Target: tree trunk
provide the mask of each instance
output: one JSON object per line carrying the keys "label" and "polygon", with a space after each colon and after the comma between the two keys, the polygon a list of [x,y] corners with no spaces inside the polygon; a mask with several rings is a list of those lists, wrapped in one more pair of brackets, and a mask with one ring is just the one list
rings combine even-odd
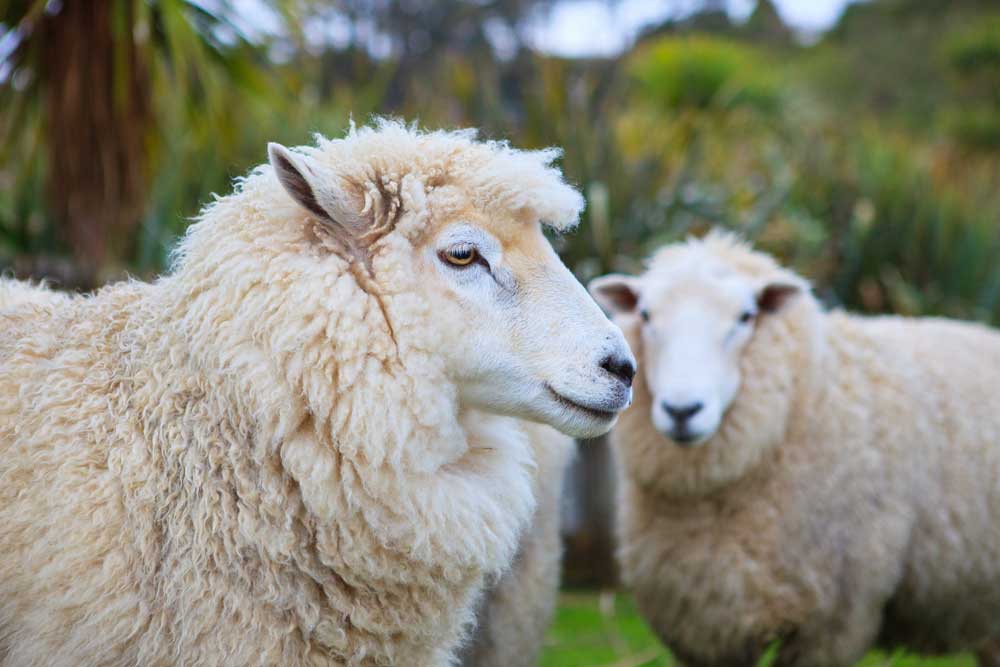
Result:
{"label": "tree trunk", "polygon": [[133,242],[134,232],[142,212],[147,182],[145,141],[151,124],[149,73],[143,54],[135,40],[135,0],[64,0],[59,11],[42,19],[35,46],[41,49],[41,84],[43,89],[48,157],[46,180],[49,209],[81,268],[96,279],[97,273],[107,262],[121,260]]}
{"label": "tree trunk", "polygon": [[614,513],[616,492],[611,449],[607,437],[580,441],[577,456],[568,474],[565,492],[563,520],[565,550],[563,574],[563,584],[572,587],[609,587],[617,584],[618,574],[614,552]]}

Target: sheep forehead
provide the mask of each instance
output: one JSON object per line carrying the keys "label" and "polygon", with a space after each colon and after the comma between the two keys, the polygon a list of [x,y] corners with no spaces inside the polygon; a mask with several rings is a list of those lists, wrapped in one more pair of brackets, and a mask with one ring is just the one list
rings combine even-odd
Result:
{"label": "sheep forehead", "polygon": [[662,315],[675,313],[693,304],[703,313],[711,313],[729,319],[733,312],[746,307],[752,299],[753,285],[751,280],[718,259],[698,253],[678,257],[673,261],[653,267],[644,280],[643,296],[644,306]]}
{"label": "sheep forehead", "polygon": [[452,224],[460,224],[475,227],[483,230],[498,242],[506,265],[518,275],[526,275],[542,266],[553,257],[551,245],[542,232],[540,224],[518,216],[517,212],[508,212],[498,211],[491,215],[479,210],[470,203],[462,207],[449,207],[442,212],[439,208],[432,217],[432,227],[430,237],[437,231],[445,228]]}
{"label": "sheep forehead", "polygon": [[437,189],[447,189],[450,197],[460,192],[458,204],[449,204],[452,209],[470,205],[507,224],[513,221],[542,222],[560,230],[575,225],[584,203],[581,195],[563,181],[561,173],[549,164],[559,155],[554,151],[524,151],[512,149],[504,143],[476,141],[474,130],[424,132],[397,122],[380,120],[374,126],[351,130],[346,137],[333,140],[319,139],[313,154],[351,182],[363,184],[376,178],[398,182],[407,176],[416,177],[431,194]]}
{"label": "sheep forehead", "polygon": [[477,205],[474,194],[456,186],[449,185],[434,188],[428,193],[427,200],[430,216],[430,224],[435,228],[441,228],[454,223],[469,224],[480,228],[501,239],[511,236],[517,236],[525,225],[538,224],[539,220],[523,210],[514,210],[498,207],[486,210]]}
{"label": "sheep forehead", "polygon": [[693,238],[681,243],[672,244],[662,248],[651,258],[649,268],[651,273],[669,273],[675,270],[681,270],[688,266],[706,264],[712,267],[721,267],[753,280],[776,275],[783,272],[772,256],[754,250],[745,242],[733,234],[716,230],[699,239]]}

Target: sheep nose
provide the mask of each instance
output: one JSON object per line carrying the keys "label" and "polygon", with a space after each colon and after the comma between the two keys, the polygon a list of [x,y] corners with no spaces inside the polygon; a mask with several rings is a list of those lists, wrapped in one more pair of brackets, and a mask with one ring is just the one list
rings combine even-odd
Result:
{"label": "sheep nose", "polygon": [[661,406],[671,417],[677,424],[683,424],[700,411],[704,407],[702,401],[680,406],[672,405],[663,400]]}
{"label": "sheep nose", "polygon": [[603,359],[600,364],[601,368],[624,383],[625,387],[630,387],[632,383],[636,370],[635,363],[631,358],[613,353]]}

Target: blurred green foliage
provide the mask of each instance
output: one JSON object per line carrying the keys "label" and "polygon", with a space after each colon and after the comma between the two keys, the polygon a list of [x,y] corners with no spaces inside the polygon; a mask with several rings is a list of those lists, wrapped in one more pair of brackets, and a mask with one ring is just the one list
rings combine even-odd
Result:
{"label": "blurred green foliage", "polygon": [[[318,44],[307,37],[328,6],[280,3],[287,30],[279,36],[222,39],[225,15],[206,15],[192,3],[163,0],[152,21],[165,56],[151,61],[155,126],[148,143],[150,182],[142,216],[122,263],[130,270],[146,276],[165,269],[171,244],[214,192],[227,193],[231,181],[265,159],[265,142],[307,143],[312,132],[334,135],[376,113],[399,115],[429,127],[479,126],[487,137],[504,137],[521,147],[563,146],[563,171],[586,195],[589,205],[578,231],[553,239],[566,261],[583,280],[609,270],[637,271],[654,247],[718,225],[737,230],[810,278],[826,301],[866,312],[937,314],[1000,322],[1000,170],[997,163],[1000,146],[1000,20],[990,3],[968,0],[879,0],[850,7],[838,25],[813,46],[796,45],[767,3],[742,27],[714,14],[657,27],[619,58],[570,60],[539,55],[518,42],[505,55],[466,29],[501,19],[511,26],[533,3],[454,4],[454,11],[387,21],[381,28],[403,48],[375,58],[362,43]],[[37,120],[40,105],[29,98],[0,156],[0,267],[45,274],[47,265],[27,259],[71,256],[46,203],[46,127]],[[12,98],[25,74],[15,71],[0,86]],[[8,125],[12,107],[1,107],[0,128]]]}
{"label": "blurred green foliage", "polygon": [[566,592],[561,595],[554,621],[547,635],[543,654],[540,661],[540,667],[575,667],[624,664],[653,667],[671,667],[675,664],[639,616],[632,599],[624,594],[610,591],[600,593]]}
{"label": "blurred green foliage", "polygon": [[[14,181],[13,192],[0,194],[0,228],[15,251],[67,255],[79,264],[125,261],[132,265],[146,254],[136,231],[139,222],[156,204],[148,196],[170,173],[170,153],[178,141],[211,143],[226,151],[246,129],[231,121],[234,98],[253,96],[262,100],[275,91],[270,61],[262,50],[237,28],[232,12],[223,2],[214,12],[194,0],[14,0],[0,5],[0,174]],[[27,203],[34,215],[25,216],[21,208]],[[277,11],[291,3],[273,2]],[[174,124],[180,132],[161,131]],[[28,192],[33,201],[25,202],[23,193]]]}
{"label": "blurred green foliage", "polygon": [[778,82],[766,74],[766,65],[756,50],[734,42],[702,36],[691,36],[658,40],[639,49],[630,60],[638,97],[659,106],[664,112],[689,109],[705,111],[725,110],[744,105],[772,112],[777,110],[779,94]]}
{"label": "blurred green foliage", "polygon": [[945,54],[954,72],[964,106],[951,112],[948,117],[950,131],[962,145],[971,149],[995,150],[1000,148],[1000,15],[988,15],[978,24],[963,30],[954,31],[946,41]]}

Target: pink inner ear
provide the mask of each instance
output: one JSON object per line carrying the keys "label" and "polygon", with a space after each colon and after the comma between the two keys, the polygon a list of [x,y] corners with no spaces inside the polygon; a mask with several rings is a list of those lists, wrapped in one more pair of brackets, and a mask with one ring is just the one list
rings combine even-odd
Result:
{"label": "pink inner ear", "polygon": [[774,283],[766,286],[760,293],[757,299],[758,306],[761,312],[773,313],[779,310],[792,297],[801,291],[800,287],[796,285],[785,283]]}
{"label": "pink inner ear", "polygon": [[617,310],[624,311],[630,311],[636,308],[638,298],[637,294],[625,284],[619,283],[601,287],[600,291],[613,305]]}

